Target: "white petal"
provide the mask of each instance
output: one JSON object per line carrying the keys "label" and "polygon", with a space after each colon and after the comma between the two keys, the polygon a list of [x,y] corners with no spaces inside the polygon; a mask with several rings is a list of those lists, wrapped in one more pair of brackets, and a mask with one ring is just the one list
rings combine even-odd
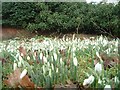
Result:
{"label": "white petal", "polygon": [[51,69],[49,69],[49,76],[51,77],[52,76],[51,73]]}
{"label": "white petal", "polygon": [[57,60],[57,54],[55,53],[53,53],[54,59]]}
{"label": "white petal", "polygon": [[96,71],[100,73],[102,72],[102,64],[101,64],[98,62],[95,66],[95,71]]}
{"label": "white petal", "polygon": [[54,70],[54,68],[53,64],[51,64],[52,70]]}
{"label": "white petal", "polygon": [[22,61],[23,59],[19,54],[19,60]]}
{"label": "white petal", "polygon": [[89,83],[92,84],[94,80],[94,76],[91,75],[88,79],[89,79]]}
{"label": "white petal", "polygon": [[31,57],[27,56],[27,60],[30,60],[30,58]]}
{"label": "white petal", "polygon": [[83,85],[83,86],[87,85],[92,84],[94,80],[94,76],[91,75],[89,78],[84,80]]}
{"label": "white petal", "polygon": [[56,70],[56,73],[58,73],[58,67]]}
{"label": "white petal", "polygon": [[102,82],[100,78],[99,77],[98,83],[101,84]]}
{"label": "white petal", "polygon": [[110,85],[106,85],[104,88],[104,90],[112,90]]}
{"label": "white petal", "polygon": [[44,63],[47,63],[47,59],[44,55],[43,58]]}
{"label": "white petal", "polygon": [[78,63],[77,60],[76,56],[73,60],[73,63],[76,67]]}
{"label": "white petal", "polygon": [[50,67],[50,63],[48,62],[47,61],[47,66]]}
{"label": "white petal", "polygon": [[40,60],[44,59],[43,58],[43,53],[41,51],[40,56]]}
{"label": "white petal", "polygon": [[61,57],[60,60],[60,64],[63,65],[63,62]]}
{"label": "white petal", "polygon": [[14,61],[13,69],[16,70],[17,66],[17,65]]}
{"label": "white petal", "polygon": [[21,74],[20,77],[21,80],[27,73],[27,71],[28,70],[24,69]]}
{"label": "white petal", "polygon": [[83,87],[84,86],[89,84],[89,80],[87,79],[85,79],[83,83]]}
{"label": "white petal", "polygon": [[21,52],[21,56],[24,56],[23,52],[22,54]]}
{"label": "white petal", "polygon": [[119,80],[117,76],[116,75],[114,79],[115,83],[119,83]]}

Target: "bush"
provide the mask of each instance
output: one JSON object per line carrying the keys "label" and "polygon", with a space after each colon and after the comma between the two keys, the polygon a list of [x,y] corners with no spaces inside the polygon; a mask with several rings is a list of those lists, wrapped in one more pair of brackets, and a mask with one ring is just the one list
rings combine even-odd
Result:
{"label": "bush", "polygon": [[120,13],[119,6],[120,8],[120,1],[117,5],[111,4],[105,4],[107,3],[101,4],[103,3],[97,4],[88,4],[84,2],[78,3],[54,2],[45,2],[39,3],[41,2],[36,3],[30,2],[26,3],[22,2],[18,3],[12,2],[4,2],[2,6],[3,14],[2,12],[3,18],[3,23],[2,21],[3,26],[12,26],[17,27],[24,28],[28,30],[35,31],[52,31],[65,33],[66,32],[73,32],[82,33],[80,32],[89,33],[94,33],[110,35],[114,35],[118,36],[118,33],[120,33],[120,28],[119,30],[120,24]]}

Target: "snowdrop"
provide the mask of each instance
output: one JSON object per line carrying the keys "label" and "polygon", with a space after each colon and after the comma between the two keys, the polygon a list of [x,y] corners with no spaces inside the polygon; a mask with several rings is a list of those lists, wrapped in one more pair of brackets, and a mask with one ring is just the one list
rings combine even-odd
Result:
{"label": "snowdrop", "polygon": [[63,65],[63,62],[61,57],[60,60],[60,64]]}
{"label": "snowdrop", "polygon": [[119,80],[117,76],[116,75],[114,79],[115,83],[119,83]]}
{"label": "snowdrop", "polygon": [[78,62],[76,57],[74,57],[73,59],[73,63],[76,67],[78,63]]}
{"label": "snowdrop", "polygon": [[44,44],[45,45],[49,46],[49,41],[44,40],[43,42]]}
{"label": "snowdrop", "polygon": [[23,59],[19,54],[19,58],[18,56],[19,60],[18,63],[18,67],[22,67],[21,66]]}
{"label": "snowdrop", "polygon": [[27,56],[27,60],[30,60],[30,58],[31,57]]}
{"label": "snowdrop", "polygon": [[76,51],[76,47],[73,45],[72,51],[75,52]]}
{"label": "snowdrop", "polygon": [[43,74],[45,74],[46,70],[45,72],[45,68],[44,64],[42,68],[43,70]]}
{"label": "snowdrop", "polygon": [[98,83],[101,84],[102,84],[102,82],[100,78],[99,77]]}
{"label": "snowdrop", "polygon": [[51,77],[52,76],[51,73],[51,69],[49,69],[49,76]]}
{"label": "snowdrop", "polygon": [[58,67],[56,70],[56,73],[58,73]]}
{"label": "snowdrop", "polygon": [[47,63],[48,69],[50,67],[50,63],[48,61]]}
{"label": "snowdrop", "polygon": [[51,64],[52,70],[54,70],[54,68],[53,64]]}
{"label": "snowdrop", "polygon": [[22,61],[23,59],[19,54],[19,61]]}
{"label": "snowdrop", "polygon": [[24,54],[22,53],[19,55],[24,56]]}
{"label": "snowdrop", "polygon": [[54,53],[53,54],[55,61],[57,60],[57,55],[58,54]]}
{"label": "snowdrop", "polygon": [[28,70],[24,69],[21,74],[20,77],[21,80],[27,73],[27,71]]}
{"label": "snowdrop", "polygon": [[83,85],[84,86],[92,84],[94,80],[94,76],[92,74],[89,78],[84,80]]}
{"label": "snowdrop", "polygon": [[95,71],[96,71],[100,73],[102,72],[102,64],[101,64],[98,62],[95,66]]}
{"label": "snowdrop", "polygon": [[44,59],[43,58],[43,53],[41,51],[40,56],[40,60]]}
{"label": "snowdrop", "polygon": [[47,63],[47,59],[44,55],[43,58],[44,63]]}
{"label": "snowdrop", "polygon": [[108,42],[107,40],[103,40],[103,46],[106,46]]}
{"label": "snowdrop", "polygon": [[15,71],[17,67],[17,63],[14,62],[13,67],[13,68]]}
{"label": "snowdrop", "polygon": [[104,88],[104,90],[112,90],[110,85],[106,85]]}

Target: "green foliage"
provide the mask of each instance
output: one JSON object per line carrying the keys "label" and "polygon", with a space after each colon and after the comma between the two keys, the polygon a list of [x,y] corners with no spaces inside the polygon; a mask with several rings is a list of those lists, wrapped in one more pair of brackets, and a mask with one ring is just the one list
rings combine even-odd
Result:
{"label": "green foliage", "polygon": [[117,5],[111,4],[105,4],[107,3],[101,4],[103,3],[97,4],[91,4],[93,3],[88,4],[84,2],[76,3],[70,3],[63,2],[65,3],[59,2],[45,2],[39,3],[41,2],[35,3],[29,3],[31,2],[26,3],[22,2],[18,3],[12,2],[5,2],[2,4],[3,14],[2,12],[3,18],[3,23],[2,21],[3,26],[12,26],[24,28],[33,31],[37,31],[41,30],[63,32],[61,33],[67,32],[71,32],[71,31],[79,33],[81,32],[88,33],[100,33],[108,35],[114,35],[118,36],[118,35],[120,32],[119,27],[120,29],[120,13],[119,15],[120,11],[119,9],[120,7],[120,1]]}

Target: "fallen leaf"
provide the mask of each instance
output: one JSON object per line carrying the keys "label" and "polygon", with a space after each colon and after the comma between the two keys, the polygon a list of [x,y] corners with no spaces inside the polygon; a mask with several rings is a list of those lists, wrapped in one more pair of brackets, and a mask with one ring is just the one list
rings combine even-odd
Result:
{"label": "fallen leaf", "polygon": [[11,87],[18,87],[19,83],[20,73],[21,75],[20,69],[16,69],[13,73],[8,76],[8,79],[3,81],[4,84]]}
{"label": "fallen leaf", "polygon": [[20,81],[20,86],[25,87],[35,88],[34,87],[34,83],[32,82],[31,81],[29,77],[27,76],[29,75],[25,75]]}
{"label": "fallen leaf", "polygon": [[20,69],[16,69],[13,73],[8,76],[8,79],[4,80],[3,82],[6,86],[15,88],[20,86],[24,88],[34,88],[35,86],[33,82],[32,82],[28,76],[29,75],[25,75],[21,80],[20,77],[21,73]]}

